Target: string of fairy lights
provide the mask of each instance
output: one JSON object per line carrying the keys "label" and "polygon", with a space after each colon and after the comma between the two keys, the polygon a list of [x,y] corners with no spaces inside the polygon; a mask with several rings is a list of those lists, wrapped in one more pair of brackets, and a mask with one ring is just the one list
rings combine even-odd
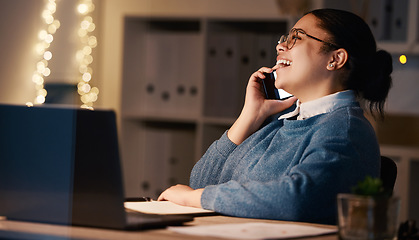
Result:
{"label": "string of fairy lights", "polygon": [[[50,68],[48,68],[48,61],[52,59],[53,56],[51,51],[48,50],[54,39],[53,35],[55,34],[57,30],[60,26],[60,21],[54,18],[54,14],[56,11],[56,0],[48,0],[42,13],[42,18],[45,25],[45,29],[43,29],[38,33],[38,37],[39,41],[35,48],[35,52],[36,51],[40,58],[36,65],[36,69],[32,76],[32,80],[35,84],[36,92],[36,96],[34,100],[34,104],[43,104],[47,95],[47,91],[45,90],[44,85],[45,78],[49,76],[51,72]],[[33,103],[32,102],[28,102],[27,105],[32,107]]]}
{"label": "string of fairy lights", "polygon": [[77,51],[76,56],[79,68],[80,78],[79,76],[77,87],[81,102],[83,103],[80,107],[85,108],[92,109],[94,102],[96,102],[98,98],[99,91],[97,87],[92,87],[90,83],[92,79],[93,71],[90,66],[93,62],[93,58],[92,54],[93,50],[97,45],[97,38],[93,34],[96,27],[94,23],[91,15],[94,10],[95,6],[91,0],[79,0],[79,3],[77,7],[77,10],[80,15],[80,23],[78,33],[78,35],[81,41],[81,48]]}
{"label": "string of fairy lights", "polygon": [[[80,23],[77,33],[80,40],[80,48],[75,55],[78,65],[79,76],[77,80],[77,91],[80,96],[80,99],[82,103],[81,108],[93,109],[93,104],[98,100],[99,89],[96,87],[92,87],[90,83],[94,72],[90,66],[93,62],[93,50],[97,45],[97,39],[93,33],[96,27],[93,21],[92,14],[95,8],[92,0],[79,0],[77,6],[77,11],[79,15]],[[41,104],[45,103],[47,92],[44,86],[45,80],[51,73],[51,70],[48,66],[48,61],[52,60],[53,54],[49,49],[54,39],[53,36],[60,27],[60,21],[54,17],[57,7],[56,0],[47,0],[42,15],[42,19],[46,26],[38,33],[39,42],[36,46],[35,49],[40,58],[36,65],[36,69],[32,76],[32,80],[35,84],[36,92],[36,96],[33,102],[27,102],[26,105],[31,106],[35,104]]]}

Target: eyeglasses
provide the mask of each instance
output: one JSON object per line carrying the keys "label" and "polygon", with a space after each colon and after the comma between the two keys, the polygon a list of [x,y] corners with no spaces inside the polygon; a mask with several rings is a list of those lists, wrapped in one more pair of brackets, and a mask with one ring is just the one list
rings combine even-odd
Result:
{"label": "eyeglasses", "polygon": [[279,42],[278,40],[278,44],[281,44],[285,42],[288,50],[292,49],[292,48],[295,44],[297,39],[301,40],[301,38],[299,36],[299,34],[303,34],[310,38],[326,44],[334,48],[338,49],[339,47],[336,45],[325,41],[315,37],[304,32],[306,31],[299,29],[294,28],[290,30],[289,34],[281,36]]}

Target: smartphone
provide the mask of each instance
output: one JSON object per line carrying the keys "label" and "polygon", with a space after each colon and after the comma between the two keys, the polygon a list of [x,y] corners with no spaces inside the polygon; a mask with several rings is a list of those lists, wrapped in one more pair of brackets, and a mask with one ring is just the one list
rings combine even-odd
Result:
{"label": "smartphone", "polygon": [[264,73],[265,77],[265,79],[262,79],[263,88],[264,90],[266,99],[273,99],[280,100],[284,100],[292,96],[292,95],[281,89],[278,89],[275,87],[276,73],[274,70],[272,73]]}
{"label": "smartphone", "polygon": [[276,75],[274,70],[272,73],[264,73],[265,77],[265,79],[262,79],[263,88],[264,90],[266,99],[280,99],[279,93],[277,88],[275,86],[275,79],[276,79],[275,75]]}

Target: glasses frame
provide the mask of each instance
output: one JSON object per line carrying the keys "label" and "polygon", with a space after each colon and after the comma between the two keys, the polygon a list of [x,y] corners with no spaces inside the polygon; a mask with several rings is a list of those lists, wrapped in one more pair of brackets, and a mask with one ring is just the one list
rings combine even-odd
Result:
{"label": "glasses frame", "polygon": [[[296,28],[292,28],[289,33],[281,36],[279,42],[278,40],[278,44],[283,44],[281,43],[286,42],[286,46],[288,50],[291,50],[295,44],[298,38],[298,34],[300,33],[305,35],[310,38],[315,40],[326,44],[334,48],[338,49],[341,48],[332,43],[325,41],[313,36],[308,34],[302,29]],[[296,38],[294,39],[290,39],[289,36],[290,36],[292,32],[296,32]]]}

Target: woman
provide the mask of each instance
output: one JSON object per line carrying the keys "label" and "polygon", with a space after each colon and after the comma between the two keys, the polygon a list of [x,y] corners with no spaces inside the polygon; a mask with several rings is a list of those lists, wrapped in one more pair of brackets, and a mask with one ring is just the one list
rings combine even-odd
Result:
{"label": "woman", "polygon": [[[365,117],[357,99],[366,104],[369,111],[383,116],[383,105],[391,85],[392,59],[386,51],[377,51],[374,38],[369,28],[361,18],[349,12],[330,9],[313,10],[301,18],[287,36],[282,37],[277,46],[277,63],[273,68],[263,67],[251,75],[248,83],[245,102],[242,112],[231,128],[218,140],[213,143],[192,170],[190,181],[190,186],[178,185],[169,188],[160,195],[159,200],[168,200],[183,205],[201,207],[214,210],[223,214],[234,216],[336,224],[336,194],[343,192],[349,192],[352,186],[367,176],[378,177],[380,166],[380,153],[374,130]],[[281,88],[296,96],[284,101],[266,100],[261,89],[261,79],[265,79],[264,72],[277,72],[276,88]],[[280,113],[292,106],[298,98],[296,110],[285,114]],[[267,124],[263,124],[268,117],[279,112],[279,115]]]}

